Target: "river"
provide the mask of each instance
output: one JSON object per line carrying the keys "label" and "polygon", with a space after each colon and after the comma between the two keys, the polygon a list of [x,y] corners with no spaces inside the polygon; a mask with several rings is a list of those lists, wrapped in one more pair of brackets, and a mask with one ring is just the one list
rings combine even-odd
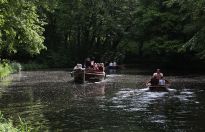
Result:
{"label": "river", "polygon": [[137,131],[150,132],[157,132],[161,131],[172,132],[199,132],[205,131],[205,127],[204,123],[205,119],[205,75],[193,74],[191,75],[187,74],[185,75],[180,73],[167,75],[166,78],[172,82],[170,87],[169,92],[149,92],[144,83],[151,78],[150,77],[151,72],[147,71],[142,71],[135,69],[137,70],[127,70],[112,74],[108,74],[105,80],[101,82],[95,83],[75,84],[70,76],[69,71],[64,70],[30,71],[23,71],[20,73],[9,76],[4,81],[0,82],[0,110],[7,118],[11,118],[16,124],[18,121],[18,116],[34,126],[39,128],[39,131],[43,131],[47,130],[52,131],[73,131],[94,132],[99,131],[114,132],[112,131],[121,132]]}

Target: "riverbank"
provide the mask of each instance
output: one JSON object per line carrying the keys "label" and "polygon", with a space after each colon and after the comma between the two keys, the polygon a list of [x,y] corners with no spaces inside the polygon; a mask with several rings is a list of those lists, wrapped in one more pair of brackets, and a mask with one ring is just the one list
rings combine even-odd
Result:
{"label": "riverbank", "polygon": [[0,79],[2,79],[10,74],[17,72],[19,72],[22,68],[21,69],[21,64],[16,62],[11,62],[7,60],[3,60],[0,64]]}

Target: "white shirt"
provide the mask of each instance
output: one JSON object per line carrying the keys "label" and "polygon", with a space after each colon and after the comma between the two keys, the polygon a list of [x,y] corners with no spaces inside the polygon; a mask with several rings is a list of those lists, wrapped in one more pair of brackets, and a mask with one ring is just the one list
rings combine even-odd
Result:
{"label": "white shirt", "polygon": [[161,79],[159,81],[159,85],[165,85],[165,80]]}
{"label": "white shirt", "polygon": [[113,66],[113,65],[112,61],[110,64],[109,62],[109,66]]}
{"label": "white shirt", "polygon": [[117,63],[115,62],[113,62],[113,66],[117,66]]}

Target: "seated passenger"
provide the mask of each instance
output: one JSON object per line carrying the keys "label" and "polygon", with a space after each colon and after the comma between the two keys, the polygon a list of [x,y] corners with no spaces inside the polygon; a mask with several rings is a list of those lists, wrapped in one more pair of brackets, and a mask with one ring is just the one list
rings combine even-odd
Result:
{"label": "seated passenger", "polygon": [[98,65],[98,63],[94,63],[94,70],[99,70]]}
{"label": "seated passenger", "polygon": [[115,62],[113,62],[113,66],[116,67],[117,65],[117,63]]}
{"label": "seated passenger", "polygon": [[87,58],[85,62],[85,66],[86,68],[90,68],[91,66],[91,62],[90,58]]}
{"label": "seated passenger", "polygon": [[99,66],[99,71],[102,71],[103,73],[104,69],[104,63],[100,63]]}
{"label": "seated passenger", "polygon": [[153,76],[151,79],[151,86],[155,86],[159,84],[159,81],[156,76]]}
{"label": "seated passenger", "polygon": [[74,70],[81,69],[82,69],[82,64],[77,64],[74,68]]}
{"label": "seated passenger", "polygon": [[165,85],[165,81],[162,76],[161,79],[159,81],[159,85]]}
{"label": "seated passenger", "polygon": [[157,69],[155,73],[153,74],[153,78],[155,75],[158,80],[162,78],[160,77],[163,77],[163,73],[160,72],[160,69]]}
{"label": "seated passenger", "polygon": [[113,63],[111,61],[109,64],[109,67],[112,67],[113,65]]}

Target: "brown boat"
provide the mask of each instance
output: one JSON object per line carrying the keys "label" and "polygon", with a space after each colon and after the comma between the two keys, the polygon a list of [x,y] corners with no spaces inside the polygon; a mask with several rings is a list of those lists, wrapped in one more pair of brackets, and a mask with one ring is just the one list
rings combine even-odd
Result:
{"label": "brown boat", "polygon": [[105,72],[103,71],[104,72],[96,71],[85,71],[85,81],[101,81],[105,79]]}
{"label": "brown boat", "polygon": [[149,86],[149,90],[153,92],[161,92],[168,91],[168,87],[165,85],[159,85],[155,86]]}
{"label": "brown boat", "polygon": [[147,82],[146,85],[147,87],[148,85],[149,90],[153,92],[164,92],[168,91],[168,87],[170,86],[170,82],[167,80],[165,80],[165,85],[151,85],[151,82],[150,84],[151,81]]}
{"label": "brown boat", "polygon": [[77,82],[82,83],[86,81],[94,82],[99,81],[101,81],[105,79],[105,75],[106,75],[104,71],[92,70],[91,69],[79,68],[80,69],[75,69],[71,72],[71,76],[75,77],[74,78],[74,81]]}
{"label": "brown boat", "polygon": [[85,69],[76,69],[71,72],[71,76],[74,77],[74,81],[80,83],[84,83],[85,79]]}

